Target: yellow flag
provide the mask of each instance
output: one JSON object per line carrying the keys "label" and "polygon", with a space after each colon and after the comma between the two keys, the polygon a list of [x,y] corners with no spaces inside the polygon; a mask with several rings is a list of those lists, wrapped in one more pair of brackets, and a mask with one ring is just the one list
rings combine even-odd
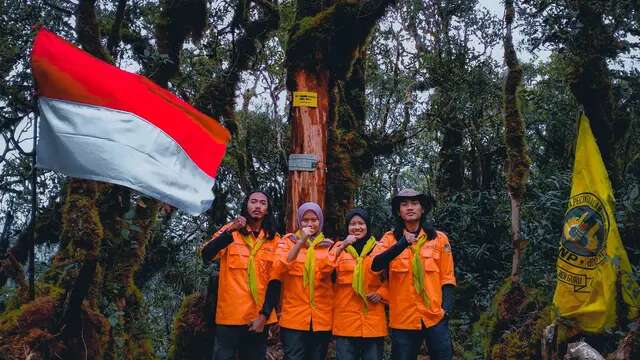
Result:
{"label": "yellow flag", "polygon": [[614,216],[615,202],[609,178],[587,117],[583,114],[580,120],[573,173],[571,194],[564,220],[557,266],[557,283],[553,300],[561,317],[573,320],[582,330],[593,333],[600,332],[615,325],[616,317],[616,280],[620,277],[623,300],[629,305],[629,318],[636,317],[640,300],[640,290],[632,275],[632,270],[625,250],[622,244]]}

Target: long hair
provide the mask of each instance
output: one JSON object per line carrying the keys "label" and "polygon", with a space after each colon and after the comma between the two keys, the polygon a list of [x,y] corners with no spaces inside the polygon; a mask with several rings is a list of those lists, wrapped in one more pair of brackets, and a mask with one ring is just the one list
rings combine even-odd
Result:
{"label": "long hair", "polygon": [[[277,232],[274,215],[273,214],[272,201],[270,197],[266,192],[260,190],[256,190],[248,193],[244,200],[243,199],[240,215],[246,218],[250,218],[250,215],[248,211],[248,205],[249,199],[252,194],[258,193],[262,194],[266,197],[267,201],[267,213],[264,218],[262,222],[262,229],[265,231],[266,237],[269,240],[273,239]],[[246,228],[238,230],[244,235],[248,235]]]}

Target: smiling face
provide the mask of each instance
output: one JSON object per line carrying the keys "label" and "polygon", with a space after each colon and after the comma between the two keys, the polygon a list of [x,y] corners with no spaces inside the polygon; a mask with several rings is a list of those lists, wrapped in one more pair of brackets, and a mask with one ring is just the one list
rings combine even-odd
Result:
{"label": "smiling face", "polygon": [[301,227],[303,228],[307,227],[311,227],[312,232],[314,235],[318,233],[320,229],[320,221],[317,215],[313,211],[309,210],[307,210],[303,215],[302,219],[301,220]]}
{"label": "smiling face", "polygon": [[262,220],[267,215],[268,211],[268,200],[265,194],[257,192],[250,195],[248,201],[247,205],[247,209],[248,215],[252,218],[256,220]]}
{"label": "smiling face", "polygon": [[353,235],[359,240],[365,236],[367,232],[367,225],[363,218],[355,214],[350,220],[348,226],[348,234]]}
{"label": "smiling face", "polygon": [[408,199],[403,199],[400,203],[399,210],[399,214],[401,218],[406,224],[408,222],[413,223],[421,220],[424,210],[419,200],[410,198]]}

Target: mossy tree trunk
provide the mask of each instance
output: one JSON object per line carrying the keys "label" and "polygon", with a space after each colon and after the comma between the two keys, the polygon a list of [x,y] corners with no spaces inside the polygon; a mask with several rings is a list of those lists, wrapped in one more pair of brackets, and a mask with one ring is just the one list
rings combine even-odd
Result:
{"label": "mossy tree trunk", "polygon": [[[14,302],[9,312],[0,319],[0,346],[8,358],[21,358],[25,356],[36,359],[62,358],[67,359],[151,359],[155,357],[146,329],[142,297],[132,278],[144,259],[146,244],[156,219],[159,202],[145,197],[133,197],[131,191],[123,187],[78,179],[69,179],[60,221],[60,249],[53,259],[50,267],[37,284],[36,299],[32,302]],[[76,28],[80,45],[91,54],[106,61],[112,60],[109,52],[102,47],[99,23],[96,16],[94,0],[82,0],[78,2]]]}
{"label": "mossy tree trunk", "polygon": [[568,81],[573,94],[581,105],[590,122],[592,130],[614,187],[621,182],[621,175],[615,154],[617,140],[625,133],[627,126],[623,121],[616,121],[615,112],[615,103],[613,95],[610,74],[607,63],[607,58],[614,58],[620,50],[621,45],[614,37],[612,27],[605,22],[602,6],[591,2],[585,1],[572,0],[567,2],[567,6],[576,14],[577,19],[581,25],[576,31],[575,36],[569,45],[567,54],[570,66],[568,74]]}
{"label": "mossy tree trunk", "polygon": [[[24,273],[21,267],[28,261],[29,250],[33,244],[34,240],[31,235],[33,230],[33,226],[29,225],[19,234],[14,245],[7,249],[8,244],[2,249],[1,256],[5,256],[0,261],[0,289],[4,286],[8,279],[12,279],[18,284],[26,285]],[[35,229],[36,234],[35,245],[46,243],[54,244],[59,242],[61,227],[61,210],[63,203],[62,201],[51,201],[47,207],[40,212],[36,220]],[[26,293],[27,289],[20,285],[19,288]]]}
{"label": "mossy tree trunk", "polygon": [[477,344],[483,350],[484,358],[497,360],[514,358],[531,359],[541,358],[540,340],[545,326],[551,321],[552,309],[546,302],[543,292],[525,287],[520,278],[520,264],[527,244],[521,236],[520,229],[521,218],[520,213],[522,200],[525,194],[530,165],[530,160],[525,140],[524,125],[519,106],[518,91],[524,75],[513,44],[512,28],[515,17],[515,0],[504,1],[505,11],[504,59],[508,70],[504,81],[503,96],[504,139],[507,156],[505,167],[507,186],[511,204],[511,235],[513,251],[511,276],[505,282],[495,295],[489,308],[474,326],[473,333],[481,334],[481,343]]}
{"label": "mossy tree trunk", "polygon": [[315,155],[319,160],[318,167],[312,172],[289,172],[287,186],[286,229],[291,230],[295,227],[296,209],[304,201],[315,201],[328,210],[324,228],[326,235],[335,236],[345,214],[353,204],[353,196],[363,172],[371,168],[373,155],[388,148],[383,145],[392,142],[391,138],[375,139],[365,132],[364,66],[363,61],[368,38],[371,31],[393,1],[387,0],[357,1],[325,1],[297,0],[296,22],[291,30],[286,54],[287,84],[289,91],[312,91],[317,93],[318,108],[292,107],[289,116],[292,138],[291,153]]}
{"label": "mossy tree trunk", "polygon": [[[443,119],[443,126],[441,147],[439,153],[439,161],[437,182],[438,196],[445,198],[463,189],[464,180],[463,143],[464,139],[463,134],[464,124],[459,121],[457,117],[445,115]],[[452,101],[444,91],[442,96],[447,98],[444,102]]]}
{"label": "mossy tree trunk", "polygon": [[505,22],[506,28],[504,42],[504,57],[508,70],[504,85],[504,106],[503,110],[507,156],[506,172],[508,193],[511,201],[511,226],[513,255],[511,277],[514,284],[520,282],[520,264],[527,244],[526,240],[522,238],[520,230],[521,214],[520,216],[521,203],[525,193],[531,161],[529,157],[524,134],[524,123],[520,112],[518,98],[518,90],[522,82],[523,71],[517,57],[512,38],[512,25],[515,18],[514,0],[505,0]]}

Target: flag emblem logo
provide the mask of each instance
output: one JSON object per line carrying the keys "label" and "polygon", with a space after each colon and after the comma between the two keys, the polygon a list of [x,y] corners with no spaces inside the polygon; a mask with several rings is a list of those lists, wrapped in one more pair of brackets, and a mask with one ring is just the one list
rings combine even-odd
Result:
{"label": "flag emblem logo", "polygon": [[606,238],[609,230],[608,217],[607,213],[602,201],[596,195],[586,192],[570,197],[568,209],[565,215],[560,249],[561,259],[574,266],[586,269],[594,269],[606,256]]}

